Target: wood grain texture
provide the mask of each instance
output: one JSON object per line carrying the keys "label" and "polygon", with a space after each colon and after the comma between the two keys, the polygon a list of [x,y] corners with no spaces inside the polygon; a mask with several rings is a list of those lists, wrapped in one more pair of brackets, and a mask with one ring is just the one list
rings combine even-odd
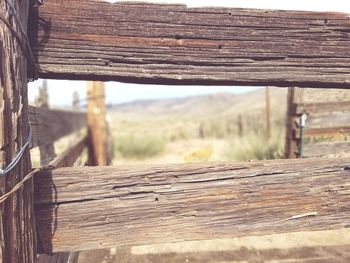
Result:
{"label": "wood grain texture", "polygon": [[[27,65],[26,53],[23,49],[20,43],[26,43],[24,34],[27,30],[27,24],[29,4],[30,1],[12,0],[10,5],[5,1],[0,1],[0,14],[2,19],[0,19],[0,167],[2,168],[10,163],[25,143],[29,135],[28,112],[27,83],[27,76],[30,69]],[[0,206],[0,262],[5,263],[31,263],[35,261],[36,255],[36,234],[34,213],[33,190],[33,180],[29,179],[21,189],[20,189],[2,204]],[[23,156],[14,169],[5,176],[1,176],[0,181],[0,196],[12,190],[14,186],[22,180],[31,170],[31,165],[29,152],[27,149]]]}
{"label": "wood grain texture", "polygon": [[50,144],[61,138],[70,134],[78,131],[82,128],[87,126],[86,118],[86,114],[81,112],[76,112],[60,110],[55,110],[35,107],[29,106],[29,118],[30,124],[32,128],[33,134],[32,148],[37,146]]}
{"label": "wood grain texture", "polygon": [[36,208],[40,229],[45,240],[50,246],[48,252],[72,250],[86,250],[126,245],[135,245],[192,240],[214,239],[248,235],[259,235],[300,231],[334,229],[349,227],[350,223],[349,203],[350,195],[348,180],[350,175],[349,159],[328,160],[324,159],[301,159],[299,160],[280,160],[261,162],[237,163],[221,163],[162,165],[158,166],[61,168],[53,171],[47,171],[36,176]]}
{"label": "wood grain texture", "polygon": [[348,88],[350,81],[350,34],[349,36],[350,20],[348,14],[293,11],[281,11],[225,8],[188,8],[183,5],[169,5],[138,3],[117,3],[113,4],[96,0],[47,0],[37,14],[33,13],[31,33],[32,43],[41,77],[50,78],[105,80],[139,83],[171,84],[236,85],[256,85],[318,87],[337,87]]}

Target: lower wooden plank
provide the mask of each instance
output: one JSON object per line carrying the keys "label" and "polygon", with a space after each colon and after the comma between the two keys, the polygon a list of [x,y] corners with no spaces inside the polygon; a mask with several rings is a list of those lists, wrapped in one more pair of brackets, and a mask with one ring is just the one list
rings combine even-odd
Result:
{"label": "lower wooden plank", "polygon": [[52,171],[45,171],[36,176],[36,211],[42,236],[47,244],[47,252],[55,252],[71,250],[87,250],[126,245],[139,245],[190,240],[221,239],[249,235],[259,235],[303,231],[313,231],[344,228],[350,226],[350,185],[349,181],[350,171],[350,159],[301,159],[240,163],[208,163],[126,167],[93,167],[63,168]]}

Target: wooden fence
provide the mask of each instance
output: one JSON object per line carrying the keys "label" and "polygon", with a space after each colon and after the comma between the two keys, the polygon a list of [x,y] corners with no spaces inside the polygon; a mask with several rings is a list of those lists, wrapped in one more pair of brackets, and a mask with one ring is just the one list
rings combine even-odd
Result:
{"label": "wooden fence", "polygon": [[[73,98],[73,111],[49,109],[48,94],[46,80],[40,89],[37,106],[40,107],[29,106],[29,124],[31,125],[33,133],[31,148],[39,147],[40,155],[40,165],[58,168],[84,165],[84,161],[81,157],[85,149],[87,151],[86,158],[86,164],[101,165],[108,165],[109,161],[107,147],[103,140],[97,140],[103,138],[107,138],[105,124],[104,96],[94,97],[91,93],[91,87],[97,87],[98,92],[104,93],[104,85],[100,82],[89,82],[87,97],[87,112],[83,112],[74,110],[80,102],[77,98]],[[47,248],[48,245],[38,223],[38,253],[42,253],[46,252],[47,255],[43,254],[38,255],[37,263],[56,262],[63,262],[76,263],[79,255],[78,252],[63,252],[52,255]],[[70,135],[70,137],[75,134],[75,138],[66,138],[63,144],[67,144],[70,140],[69,147],[62,153],[56,156],[54,143],[57,141]],[[41,217],[38,204],[35,208],[37,219]],[[90,131],[96,131],[96,125],[103,127],[99,129],[98,134]],[[36,198],[40,198],[40,191],[36,191]],[[92,118],[95,122],[86,122]]]}
{"label": "wooden fence", "polygon": [[[43,1],[4,0],[0,5],[0,160],[2,167],[11,162],[27,140],[30,119],[34,134],[33,146],[50,147],[51,142],[84,126],[79,114],[28,107],[27,81],[38,77],[93,80],[113,80],[137,83],[194,85],[250,85],[348,88],[350,76],[350,37],[349,33],[350,21],[348,14],[332,13],[214,8],[188,8],[183,5],[171,5],[136,3],[111,3],[95,0],[49,0]],[[0,177],[0,195],[11,192],[18,183],[22,187],[0,206],[0,262],[29,263],[36,261],[38,251],[47,253],[107,247],[113,244],[127,245],[227,237],[266,233],[345,228],[350,225],[349,203],[350,195],[345,185],[349,177],[349,159],[325,160],[294,160],[232,164],[219,163],[141,167],[82,167],[41,169],[33,178],[23,181],[32,172],[29,151],[25,151],[19,162],[11,172]],[[81,138],[52,164],[70,166],[86,145],[86,138]],[[93,118],[88,123],[97,126],[89,128],[90,162],[96,165],[97,144],[106,141],[92,138],[100,126]],[[42,259],[47,262],[68,262],[76,259],[76,254],[65,253]],[[67,118],[76,120],[73,125]]]}
{"label": "wooden fence", "polygon": [[[296,158],[300,156],[300,144],[303,143],[304,148],[303,157],[319,157],[334,154],[339,154],[347,151],[350,152],[350,142],[343,141],[345,136],[350,133],[350,101],[342,101],[311,103],[304,102],[302,98],[302,89],[298,88],[292,88],[289,90],[288,109],[288,118],[286,144],[286,158]],[[307,118],[303,134],[301,135],[300,119],[302,114],[306,114]],[[327,141],[327,138],[337,138],[341,138],[336,141]],[[312,139],[318,140],[321,142],[313,142]]]}

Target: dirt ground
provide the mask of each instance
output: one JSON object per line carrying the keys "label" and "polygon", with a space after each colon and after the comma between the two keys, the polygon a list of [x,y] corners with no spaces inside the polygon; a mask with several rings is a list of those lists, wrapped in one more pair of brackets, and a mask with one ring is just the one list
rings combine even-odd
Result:
{"label": "dirt ground", "polygon": [[295,262],[302,263],[323,263],[350,262],[350,230],[346,229],[344,230],[294,233],[264,236],[260,237],[246,237],[227,240],[198,241],[169,244],[152,245],[104,250],[81,252],[79,259],[79,263],[186,263],[190,262],[203,263],[266,263],[290,263]]}

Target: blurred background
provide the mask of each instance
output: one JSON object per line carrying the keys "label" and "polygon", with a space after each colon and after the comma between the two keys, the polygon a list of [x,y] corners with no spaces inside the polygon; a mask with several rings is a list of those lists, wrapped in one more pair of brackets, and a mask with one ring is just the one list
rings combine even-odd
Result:
{"label": "blurred background", "polygon": [[[105,83],[107,111],[107,119],[111,137],[110,146],[112,153],[112,165],[135,164],[151,164],[215,161],[245,161],[284,158],[286,134],[288,88],[264,87],[234,87],[158,86],[115,83]],[[82,252],[79,256],[79,262],[96,263],[105,263],[128,262],[132,263],[155,262],[218,262],[222,263],[247,262],[350,262],[349,238],[346,233],[336,231],[317,237],[317,245],[307,246],[316,242],[309,234],[289,234],[242,238],[223,241],[203,241],[121,248]],[[85,111],[87,102],[86,82],[80,81],[40,80],[30,84],[29,97],[31,105],[38,105],[39,87],[46,86],[48,91],[50,108]],[[338,129],[337,133],[306,136],[304,142],[306,146],[315,146],[311,152],[305,151],[311,156],[321,156],[319,146],[323,143],[332,144],[332,152],[323,151],[322,157],[338,157],[349,156],[349,134]],[[335,89],[322,90],[318,89],[298,89],[298,94],[295,100],[302,107],[313,104],[331,102],[335,104],[350,101],[350,91]],[[350,119],[345,111],[336,109],[335,112],[322,111],[308,119],[309,123],[317,127],[339,124],[350,126]],[[72,142],[72,138],[63,138],[55,144],[56,154],[60,154]],[[33,149],[32,156],[34,165],[39,165],[39,150]],[[337,150],[337,141],[347,142],[342,151]]]}

